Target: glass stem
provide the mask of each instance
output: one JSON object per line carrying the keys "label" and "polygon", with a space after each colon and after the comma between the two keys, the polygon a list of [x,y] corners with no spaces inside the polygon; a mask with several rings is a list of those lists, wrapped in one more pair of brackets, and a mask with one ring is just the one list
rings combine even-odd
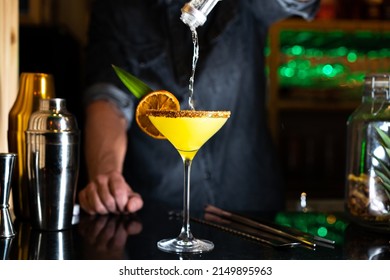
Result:
{"label": "glass stem", "polygon": [[190,210],[189,212],[190,206],[190,174],[192,161],[193,160],[184,158],[183,162],[184,164],[184,184],[183,205],[183,223],[181,231],[179,238],[184,241],[191,241],[193,240],[193,236],[190,229]]}

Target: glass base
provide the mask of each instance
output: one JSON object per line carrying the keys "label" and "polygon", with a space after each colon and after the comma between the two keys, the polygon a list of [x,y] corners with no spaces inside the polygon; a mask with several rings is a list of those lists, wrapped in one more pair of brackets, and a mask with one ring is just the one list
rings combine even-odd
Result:
{"label": "glass base", "polygon": [[196,254],[206,252],[213,250],[214,246],[212,242],[207,240],[193,239],[189,241],[185,241],[181,239],[177,238],[173,238],[175,239],[164,239],[158,242],[157,245],[158,248],[163,251],[173,253],[194,253]]}

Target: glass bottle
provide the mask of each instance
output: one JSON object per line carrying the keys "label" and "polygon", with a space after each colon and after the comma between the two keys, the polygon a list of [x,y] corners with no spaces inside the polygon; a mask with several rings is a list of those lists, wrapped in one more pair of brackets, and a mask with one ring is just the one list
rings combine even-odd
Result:
{"label": "glass bottle", "polygon": [[206,21],[207,20],[207,16],[215,6],[220,0],[191,0],[191,1],[187,3],[182,7],[181,12],[182,12],[181,16],[181,20],[186,24],[192,29],[196,29],[198,26],[202,26]]}
{"label": "glass bottle", "polygon": [[54,78],[51,74],[41,73],[30,73],[24,72],[20,74],[19,83],[19,89],[18,94],[8,116],[8,147],[9,151],[18,155],[15,165],[15,169],[11,185],[12,193],[13,208],[15,216],[20,219],[26,220],[30,217],[27,180],[26,161],[26,145],[25,132],[28,127],[28,122],[31,114],[39,108],[39,99],[55,98]]}
{"label": "glass bottle", "polygon": [[352,220],[359,224],[373,229],[384,230],[390,230],[390,74],[368,74],[365,79],[364,90],[361,104],[350,116],[347,123],[347,157],[345,203],[346,211]]}

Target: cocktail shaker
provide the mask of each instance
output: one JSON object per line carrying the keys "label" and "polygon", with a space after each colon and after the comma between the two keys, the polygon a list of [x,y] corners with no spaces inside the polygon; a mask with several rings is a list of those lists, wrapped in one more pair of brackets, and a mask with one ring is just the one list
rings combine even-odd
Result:
{"label": "cocktail shaker", "polygon": [[15,159],[17,155],[12,153],[0,153],[0,214],[0,238],[6,238],[13,237],[15,234],[9,210],[9,200],[11,185],[12,175],[14,167]]}
{"label": "cocktail shaker", "polygon": [[80,135],[76,119],[66,108],[66,102],[64,99],[57,98],[53,99],[41,99],[39,109],[31,115],[26,133],[27,145],[27,168],[29,191],[31,222],[32,227],[39,230],[54,231],[62,230],[70,228],[72,224],[73,210],[75,199],[79,168],[79,149]]}
{"label": "cocktail shaker", "polygon": [[52,75],[44,73],[27,73],[23,72],[20,76],[19,85],[19,91],[16,99],[9,113],[8,134],[8,146],[9,152],[14,153],[18,155],[13,174],[12,185],[12,194],[13,208],[16,218],[25,220],[29,219],[29,205],[27,183],[26,160],[26,147],[25,132],[28,127],[28,123],[31,113],[39,109],[39,99],[55,98],[54,79]]}
{"label": "cocktail shaker", "polygon": [[220,0],[191,0],[182,7],[181,12],[182,12],[181,16],[181,20],[186,24],[192,29],[194,29],[198,27],[198,26],[202,26],[206,21],[207,20],[207,16],[215,6]]}

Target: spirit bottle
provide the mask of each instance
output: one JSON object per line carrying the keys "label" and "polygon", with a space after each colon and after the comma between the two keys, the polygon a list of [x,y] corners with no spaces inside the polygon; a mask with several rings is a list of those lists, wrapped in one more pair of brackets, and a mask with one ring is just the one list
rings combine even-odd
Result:
{"label": "spirit bottle", "polygon": [[192,29],[196,29],[198,26],[202,26],[206,21],[207,20],[207,16],[215,6],[220,0],[192,0],[184,5],[181,10],[182,12],[181,16],[181,20],[186,24]]}

